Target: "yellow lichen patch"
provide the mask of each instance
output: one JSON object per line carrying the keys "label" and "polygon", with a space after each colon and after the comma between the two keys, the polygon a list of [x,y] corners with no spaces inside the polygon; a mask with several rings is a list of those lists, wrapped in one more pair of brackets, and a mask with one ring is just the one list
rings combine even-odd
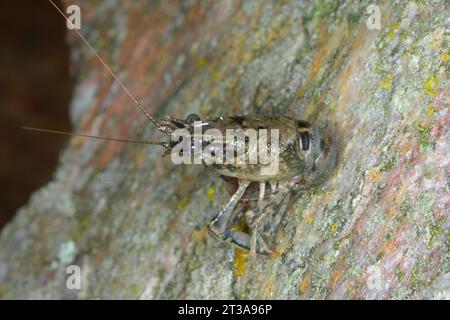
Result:
{"label": "yellow lichen patch", "polygon": [[380,82],[380,88],[384,89],[386,90],[391,88],[392,86],[392,74],[390,73],[389,72],[386,76],[386,78]]}
{"label": "yellow lichen patch", "polygon": [[366,171],[366,175],[369,181],[373,181],[377,183],[381,181],[382,175],[382,174],[380,171],[380,167],[376,167],[369,169]]}
{"label": "yellow lichen patch", "polygon": [[240,248],[236,248],[235,250],[234,269],[234,275],[235,277],[239,277],[243,275],[244,274],[247,263],[248,257],[249,252],[245,250]]}
{"label": "yellow lichen patch", "polygon": [[221,75],[220,72],[216,71],[212,71],[211,74],[211,79],[216,80],[220,79]]}
{"label": "yellow lichen patch", "polygon": [[242,60],[244,63],[247,62],[251,61],[253,59],[253,55],[249,52],[247,52],[243,54],[242,59]]}
{"label": "yellow lichen patch", "polygon": [[427,95],[430,96],[436,96],[438,92],[438,82],[435,76],[431,76],[423,86]]}
{"label": "yellow lichen patch", "polygon": [[183,196],[179,201],[177,204],[177,209],[179,210],[183,210],[187,204],[189,199],[189,197],[187,196]]}
{"label": "yellow lichen patch", "polygon": [[432,117],[436,111],[435,106],[434,108],[433,104],[430,104],[427,109],[427,113],[429,117]]}
{"label": "yellow lichen patch", "polygon": [[208,63],[208,62],[205,57],[200,57],[196,60],[195,64],[197,68],[201,68],[205,67]]}
{"label": "yellow lichen patch", "polygon": [[450,254],[450,236],[447,236],[447,240],[449,241],[448,247],[448,251]]}
{"label": "yellow lichen patch", "polygon": [[450,50],[448,50],[445,52],[444,53],[441,58],[444,63],[447,62],[450,56]]}
{"label": "yellow lichen patch", "polygon": [[315,213],[312,210],[308,209],[304,211],[303,216],[308,223],[312,223],[314,220],[314,218],[313,217]]}
{"label": "yellow lichen patch", "polygon": [[392,40],[394,39],[396,30],[399,29],[400,25],[400,21],[399,23],[395,24],[391,29],[389,32],[389,39]]}
{"label": "yellow lichen patch", "polygon": [[209,200],[213,200],[215,196],[215,189],[214,187],[210,187],[207,192],[207,196]]}
{"label": "yellow lichen patch", "polygon": [[337,229],[337,225],[335,222],[330,228],[330,232],[333,233],[335,233]]}

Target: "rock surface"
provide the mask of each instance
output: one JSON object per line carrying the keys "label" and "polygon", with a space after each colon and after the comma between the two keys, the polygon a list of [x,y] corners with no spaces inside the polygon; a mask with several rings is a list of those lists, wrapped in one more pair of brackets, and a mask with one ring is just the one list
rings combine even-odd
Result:
{"label": "rock surface", "polygon": [[[63,152],[53,182],[35,192],[30,201],[0,235],[0,296],[4,298],[104,298],[170,299],[179,298],[365,299],[450,298],[450,275],[448,271],[450,191],[449,75],[449,11],[444,1],[384,1],[380,6],[382,28],[370,30],[366,23],[370,1],[187,1],[135,2],[110,0],[101,2],[79,1],[82,13],[82,33],[140,101],[157,117],[168,114],[183,118],[193,112],[206,116],[250,114],[287,115],[335,127],[340,157],[335,172],[322,186],[297,194],[282,226],[275,235],[280,258],[253,257],[208,237],[205,226],[229,196],[221,179],[200,166],[174,166],[158,147],[116,143],[74,138]],[[69,40],[73,49],[73,72],[78,81],[71,112],[76,131],[106,136],[148,139],[160,136],[75,34],[70,33]],[[82,290],[68,290],[66,284],[68,265],[81,267]]]}

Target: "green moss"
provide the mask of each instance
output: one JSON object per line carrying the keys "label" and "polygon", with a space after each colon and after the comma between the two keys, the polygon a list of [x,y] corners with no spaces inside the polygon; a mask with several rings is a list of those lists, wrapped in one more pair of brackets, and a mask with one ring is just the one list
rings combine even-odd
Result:
{"label": "green moss", "polygon": [[411,283],[411,289],[415,292],[421,290],[427,282],[427,276],[424,270],[426,266],[426,260],[425,262],[426,257],[418,257],[418,258],[415,264],[414,264],[410,279]]}
{"label": "green moss", "polygon": [[350,13],[348,16],[348,21],[351,29],[352,29],[356,28],[359,24],[363,15],[359,13]]}
{"label": "green moss", "polygon": [[385,184],[378,184],[373,191],[373,193],[377,202],[381,201],[382,198],[386,188]]}
{"label": "green moss", "polygon": [[313,9],[312,14],[312,18],[320,18],[328,15],[333,12],[335,12],[339,4],[339,1],[333,0],[322,0],[318,1]]}
{"label": "green moss", "polygon": [[382,166],[380,170],[383,172],[387,172],[389,171],[397,164],[399,156],[399,154],[396,150],[391,156],[387,156],[387,154],[383,155],[383,162]]}
{"label": "green moss", "polygon": [[307,45],[306,45],[304,46],[303,46],[297,51],[296,56],[296,62],[298,63],[302,61],[303,61],[304,58],[312,52],[312,50],[311,46]]}
{"label": "green moss", "polygon": [[438,94],[439,88],[438,82],[435,76],[431,76],[423,85],[423,87],[425,91],[428,96],[435,96]]}
{"label": "green moss", "polygon": [[385,252],[380,252],[377,256],[376,258],[377,262],[383,259],[385,255]]}
{"label": "green moss", "polygon": [[399,270],[396,272],[396,274],[397,278],[401,281],[403,281],[405,278],[405,273]]}
{"label": "green moss", "polygon": [[387,73],[384,79],[382,81],[381,80],[379,85],[381,89],[387,90],[391,88],[393,83],[392,76],[392,74],[391,73]]}
{"label": "green moss", "polygon": [[339,250],[347,245],[351,242],[351,237],[349,236],[345,237],[344,237],[337,240],[333,246],[333,250],[335,251],[339,251]]}
{"label": "green moss", "polygon": [[346,216],[343,212],[341,201],[337,201],[339,202],[334,206],[326,213],[327,217],[326,221],[324,221],[324,223],[321,229],[325,237],[328,237],[337,234],[341,229],[344,224],[345,224]]}
{"label": "green moss", "polygon": [[408,197],[401,202],[400,207],[400,212],[403,214],[397,218],[398,221],[396,222],[401,223],[410,217],[411,217],[413,211],[413,207],[411,199]]}
{"label": "green moss", "polygon": [[417,212],[419,212],[425,215],[425,214],[432,215],[434,208],[435,197],[434,193],[428,192],[424,193],[422,193],[415,204],[414,209]]}
{"label": "green moss", "polygon": [[187,196],[183,196],[178,202],[176,207],[177,207],[178,210],[183,210],[186,206],[189,200],[189,197]]}
{"label": "green moss", "polygon": [[379,62],[380,63],[377,63],[374,70],[375,74],[380,75],[384,73],[385,71],[385,66],[382,61],[381,59]]}
{"label": "green moss", "polygon": [[79,240],[88,228],[90,226],[92,219],[91,220],[92,215],[87,215],[83,217],[78,221],[77,227],[72,236],[75,241]]}
{"label": "green moss", "polygon": [[417,124],[414,125],[417,134],[418,136],[418,142],[420,147],[422,151],[433,151],[435,147],[435,143],[434,139],[430,134],[431,130],[430,127]]}
{"label": "green moss", "polygon": [[400,22],[399,22],[395,24],[391,27],[391,28],[388,34],[388,36],[391,41],[395,39],[395,36],[400,26]]}
{"label": "green moss", "polygon": [[441,233],[442,232],[442,228],[438,225],[434,224],[431,224],[429,227],[431,234],[432,237],[435,238],[433,237],[438,237]]}

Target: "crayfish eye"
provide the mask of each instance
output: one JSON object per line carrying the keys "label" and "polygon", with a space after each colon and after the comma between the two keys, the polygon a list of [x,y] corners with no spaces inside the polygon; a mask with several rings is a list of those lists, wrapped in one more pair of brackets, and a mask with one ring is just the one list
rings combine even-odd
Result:
{"label": "crayfish eye", "polygon": [[199,116],[200,115],[195,114],[191,114],[187,116],[186,121],[188,124],[192,124],[196,121],[200,121],[201,120]]}
{"label": "crayfish eye", "polygon": [[311,138],[309,132],[300,132],[299,135],[299,142],[301,149],[305,151],[309,150],[311,142]]}
{"label": "crayfish eye", "polygon": [[312,141],[310,130],[311,125],[308,122],[300,120],[297,120],[296,124],[297,126],[298,142],[299,140],[300,149],[304,151],[308,151],[310,148]]}

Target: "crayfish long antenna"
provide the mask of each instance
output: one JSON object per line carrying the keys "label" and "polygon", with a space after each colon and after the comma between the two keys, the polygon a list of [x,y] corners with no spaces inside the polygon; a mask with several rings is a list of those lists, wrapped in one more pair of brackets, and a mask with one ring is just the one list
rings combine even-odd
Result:
{"label": "crayfish long antenna", "polygon": [[22,129],[27,130],[41,132],[46,133],[63,135],[75,137],[83,137],[96,139],[116,142],[131,143],[136,144],[159,145],[165,148],[169,149],[170,145],[168,142],[154,141],[136,140],[124,139],[105,137],[79,133],[75,133],[63,131],[45,129],[32,127],[21,127]]}
{"label": "crayfish long antenna", "polygon": [[137,107],[137,108],[141,110],[150,121],[156,126],[158,130],[166,134],[172,133],[172,129],[162,124],[158,121],[147,111],[145,109],[141,104],[131,93],[128,89],[123,83],[115,74],[99,55],[93,47],[89,43],[83,35],[74,27],[72,23],[67,17],[64,13],[52,0],[48,0],[65,19],[72,28],[91,51],[93,52],[96,57],[100,62],[106,69],[114,79],[121,87],[125,92],[132,100]]}

